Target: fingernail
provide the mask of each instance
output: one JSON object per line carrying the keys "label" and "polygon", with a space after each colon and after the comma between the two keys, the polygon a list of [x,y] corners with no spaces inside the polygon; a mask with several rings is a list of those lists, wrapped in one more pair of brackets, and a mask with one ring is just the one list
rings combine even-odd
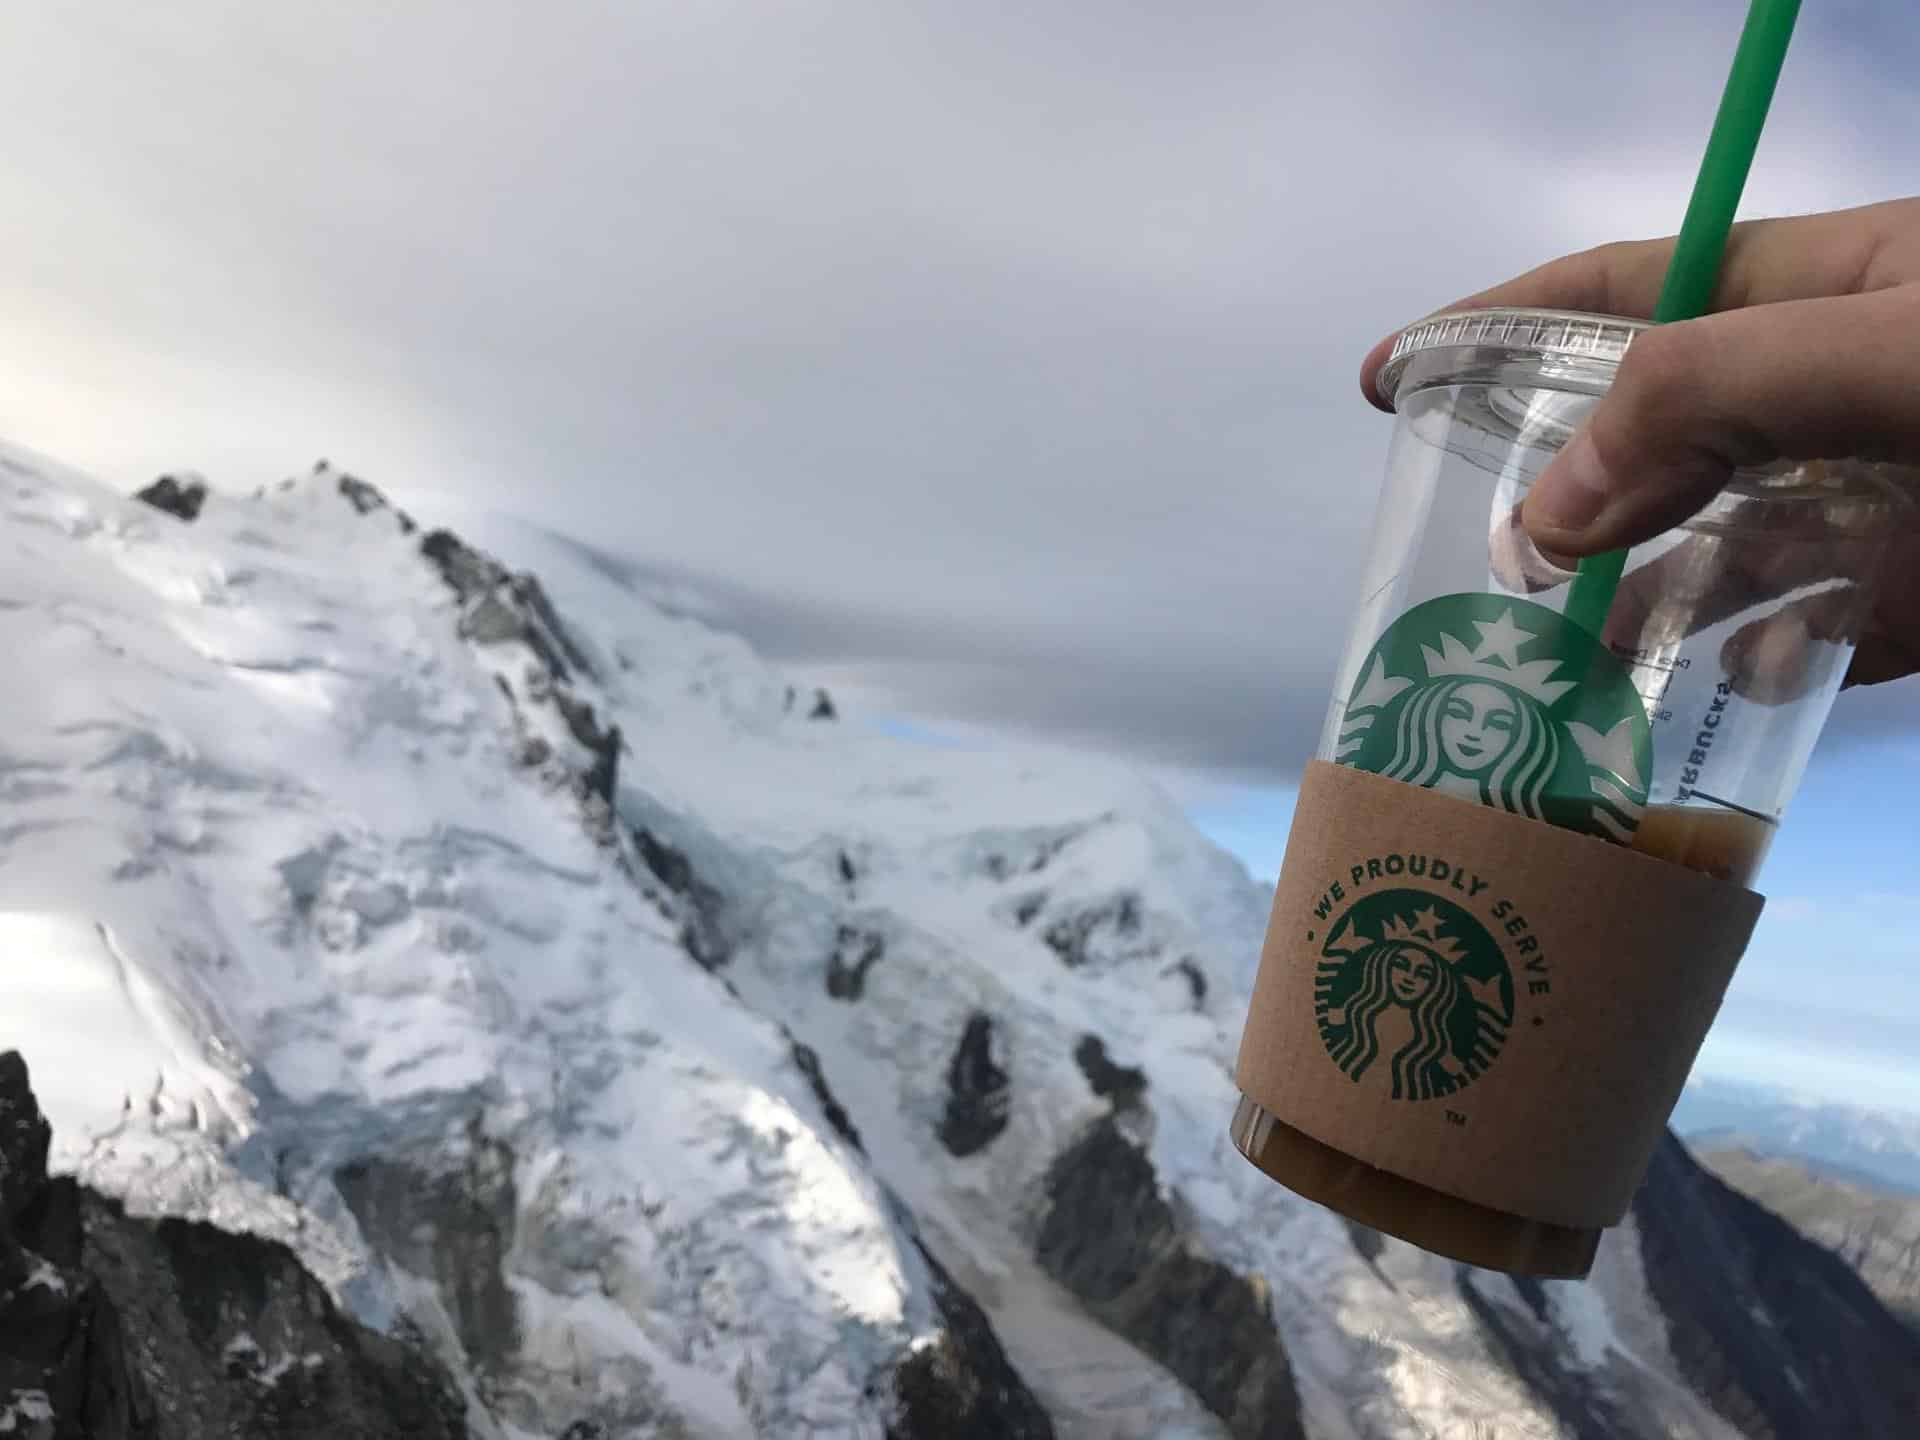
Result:
{"label": "fingernail", "polygon": [[1554,530],[1571,535],[1588,528],[1600,515],[1615,488],[1588,432],[1582,430],[1566,446],[1535,488],[1528,502],[1535,520]]}

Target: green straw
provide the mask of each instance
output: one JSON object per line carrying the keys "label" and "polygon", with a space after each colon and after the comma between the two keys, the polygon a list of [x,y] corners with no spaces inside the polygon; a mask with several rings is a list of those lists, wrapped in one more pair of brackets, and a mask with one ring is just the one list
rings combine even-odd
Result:
{"label": "green straw", "polygon": [[[1800,0],[1753,0],[1653,316],[1656,324],[1691,318],[1707,313],[1715,289],[1730,229],[1739,204],[1800,9]],[[1626,551],[1610,551],[1582,560],[1565,606],[1565,616],[1599,638],[1624,569]]]}

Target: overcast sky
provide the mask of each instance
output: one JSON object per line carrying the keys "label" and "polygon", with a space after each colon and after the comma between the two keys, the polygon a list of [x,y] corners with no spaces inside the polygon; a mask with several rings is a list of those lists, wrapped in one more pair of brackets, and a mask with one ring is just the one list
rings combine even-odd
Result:
{"label": "overcast sky", "polygon": [[[241,489],[328,457],[398,491],[478,493],[695,582],[769,653],[827,674],[902,712],[1036,728],[1219,774],[1280,777],[1297,769],[1316,732],[1384,455],[1387,424],[1360,403],[1352,375],[1367,344],[1394,324],[1554,252],[1676,225],[1745,3],[1137,4],[793,0],[431,5],[410,3],[9,6],[0,22],[0,85],[10,165],[0,191],[0,433],[130,485],[177,466]],[[1750,213],[1826,208],[1920,190],[1911,6],[1828,1],[1809,8],[1750,192]]]}

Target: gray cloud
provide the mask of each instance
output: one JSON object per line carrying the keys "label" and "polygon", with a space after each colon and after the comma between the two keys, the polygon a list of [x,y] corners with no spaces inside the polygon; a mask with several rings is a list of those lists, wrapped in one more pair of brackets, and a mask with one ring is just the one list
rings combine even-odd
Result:
{"label": "gray cloud", "polygon": [[[10,322],[0,357],[0,431],[131,485],[166,465],[192,465],[239,489],[325,454],[397,489],[458,490],[528,512],[701,587],[769,653],[849,678],[905,710],[1021,724],[1195,767],[1282,774],[1312,744],[1365,540],[1387,431],[1354,394],[1359,353],[1392,324],[1556,251],[1675,223],[1738,22],[1737,6],[1593,5],[1300,7],[1264,5],[713,4],[308,6],[18,7],[0,22],[14,172],[0,197],[0,281]],[[1866,158],[1920,129],[1901,75],[1915,48],[1897,6],[1860,3],[1808,14],[1752,192],[1756,213],[1858,203],[1910,186],[1911,166]]]}

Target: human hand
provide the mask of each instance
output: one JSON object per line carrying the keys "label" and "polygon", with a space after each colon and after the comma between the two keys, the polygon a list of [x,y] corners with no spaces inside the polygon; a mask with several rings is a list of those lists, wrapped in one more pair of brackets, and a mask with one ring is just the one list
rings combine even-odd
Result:
{"label": "human hand", "polygon": [[[1848,211],[1743,224],[1733,228],[1710,315],[1652,329],[1633,340],[1608,395],[1533,486],[1517,517],[1533,549],[1568,568],[1580,557],[1644,542],[1691,517],[1729,481],[1735,469],[1777,461],[1853,457],[1920,465],[1920,197]],[[1561,259],[1446,308],[1523,306],[1649,317],[1675,242],[1668,240],[1613,244]],[[1860,628],[1847,683],[1873,683],[1920,672],[1920,531],[1910,525],[1898,538]],[[1837,608],[1831,602],[1736,634],[1728,649],[1756,688],[1787,699],[1792,643],[1829,638]],[[1360,373],[1364,393],[1383,410],[1374,384],[1392,337],[1369,353]],[[1631,583],[1619,600],[1631,610]]]}

